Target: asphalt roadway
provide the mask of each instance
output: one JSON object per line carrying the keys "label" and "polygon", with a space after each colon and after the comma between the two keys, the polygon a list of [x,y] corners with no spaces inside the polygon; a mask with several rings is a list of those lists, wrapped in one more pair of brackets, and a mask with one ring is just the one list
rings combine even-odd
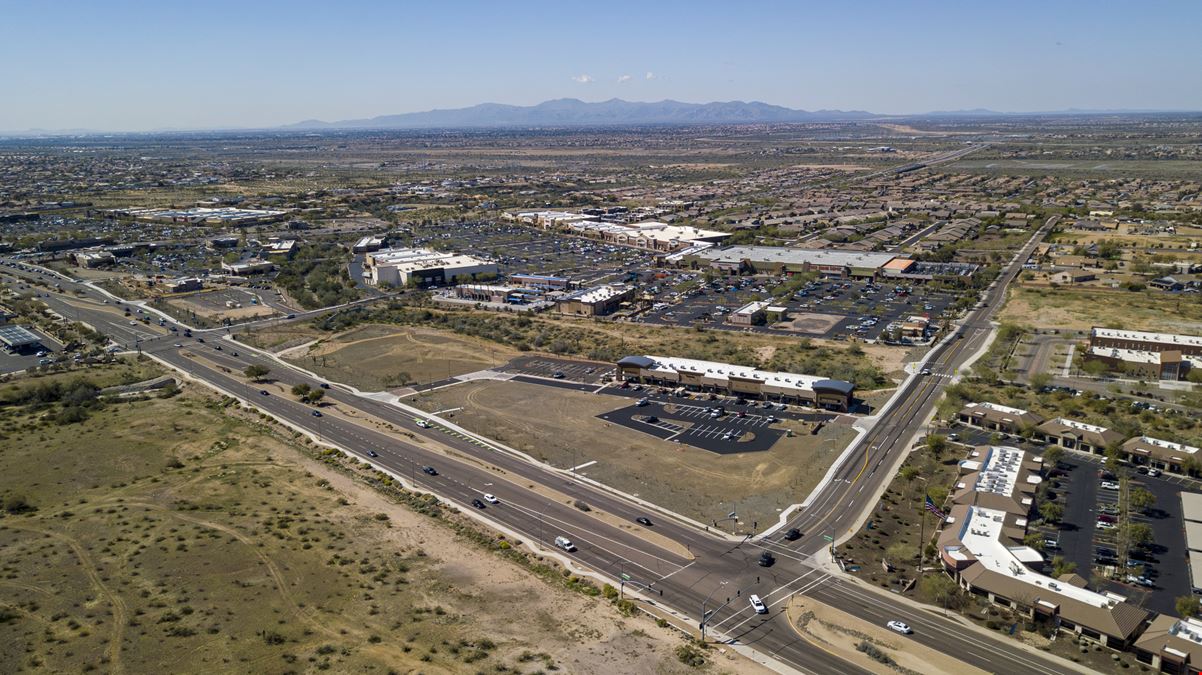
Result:
{"label": "asphalt roadway", "polygon": [[[832,674],[867,672],[806,640],[790,626],[782,611],[796,592],[826,602],[876,624],[898,618],[915,629],[911,639],[993,673],[1072,673],[1068,665],[882,591],[844,579],[815,564],[812,555],[827,546],[821,535],[828,532],[837,538],[856,529],[881,488],[893,477],[892,468],[939,398],[952,372],[987,341],[989,320],[1004,299],[1004,289],[1049,226],[1045,225],[1000,277],[982,305],[965,319],[960,338],[936,347],[928,364],[934,374],[910,379],[900,395],[810,504],[787,522],[806,534],[797,542],[786,542],[775,534],[738,541],[596,486],[567,472],[558,471],[435,425],[429,430],[418,426],[412,413],[393,404],[361,396],[333,382],[319,417],[287,393],[293,384],[322,382],[235,342],[220,339],[225,330],[193,331],[205,344],[143,326],[133,327],[92,287],[63,282],[65,291],[81,289],[87,301],[73,298],[68,314],[64,296],[53,293],[43,300],[57,311],[86,321],[115,340],[153,355],[181,372],[239,398],[291,426],[305,430],[471,513],[471,500],[490,492],[502,501],[475,513],[502,530],[552,549],[555,536],[569,536],[580,549],[565,556],[617,583],[623,574],[630,577],[626,588],[640,591],[643,601],[696,622],[705,613],[710,636],[744,645],[798,672]],[[239,372],[252,362],[269,366],[274,381],[264,385],[246,382]],[[755,615],[746,600],[754,592],[770,607],[769,615]],[[408,435],[381,432],[364,418],[383,420]],[[759,567],[756,560],[766,548],[777,556],[773,567]],[[632,522],[641,515],[653,520],[650,529]],[[577,499],[591,506],[588,513],[572,505]],[[421,473],[421,466],[436,467],[438,475]],[[297,314],[297,321],[317,313]]]}

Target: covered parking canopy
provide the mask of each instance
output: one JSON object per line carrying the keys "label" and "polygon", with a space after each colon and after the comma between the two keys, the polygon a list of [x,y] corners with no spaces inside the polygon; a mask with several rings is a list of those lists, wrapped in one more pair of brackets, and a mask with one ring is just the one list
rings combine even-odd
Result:
{"label": "covered parking canopy", "polygon": [[10,351],[41,343],[41,337],[26,328],[19,326],[0,326],[0,342]]}

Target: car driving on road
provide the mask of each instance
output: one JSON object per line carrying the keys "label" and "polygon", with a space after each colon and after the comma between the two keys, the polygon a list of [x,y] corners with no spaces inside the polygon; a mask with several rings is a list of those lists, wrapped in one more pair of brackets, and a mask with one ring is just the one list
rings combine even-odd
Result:
{"label": "car driving on road", "polygon": [[432,476],[439,475],[436,469],[430,466],[423,466],[421,470],[425,473]]}
{"label": "car driving on road", "polygon": [[886,625],[889,629],[902,634],[912,634],[913,632],[911,628],[906,623],[896,620],[890,620]]}
{"label": "car driving on road", "polygon": [[749,600],[754,611],[758,614],[768,614],[768,609],[758,595],[752,594]]}
{"label": "car driving on road", "polygon": [[499,500],[496,496],[487,493],[483,495],[484,500],[490,504],[495,504],[493,505],[499,504]]}

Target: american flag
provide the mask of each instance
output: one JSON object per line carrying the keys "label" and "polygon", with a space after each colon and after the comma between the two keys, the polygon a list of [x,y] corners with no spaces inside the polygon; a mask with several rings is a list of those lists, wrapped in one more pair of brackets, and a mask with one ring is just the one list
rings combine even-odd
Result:
{"label": "american flag", "polygon": [[941,520],[946,520],[947,518],[946,514],[941,511],[933,501],[929,495],[925,499],[925,509]]}

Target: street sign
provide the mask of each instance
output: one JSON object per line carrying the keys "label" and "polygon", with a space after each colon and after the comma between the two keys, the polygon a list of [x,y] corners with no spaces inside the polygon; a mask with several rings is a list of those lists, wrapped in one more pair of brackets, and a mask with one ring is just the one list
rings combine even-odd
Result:
{"label": "street sign", "polygon": [[619,576],[624,580],[629,581],[631,580],[631,576],[627,573],[623,573]]}
{"label": "street sign", "polygon": [[830,535],[823,535],[824,540],[829,542],[833,542],[833,537]]}

